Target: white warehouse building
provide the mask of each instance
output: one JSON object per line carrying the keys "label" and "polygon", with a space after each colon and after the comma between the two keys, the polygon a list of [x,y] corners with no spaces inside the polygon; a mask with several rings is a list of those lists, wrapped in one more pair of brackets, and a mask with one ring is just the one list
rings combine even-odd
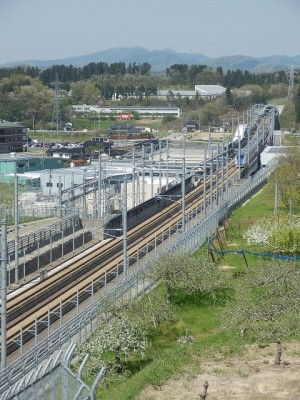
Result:
{"label": "white warehouse building", "polygon": [[206,99],[211,99],[215,98],[224,94],[226,90],[226,88],[219,85],[195,85],[195,89],[193,90],[172,89],[168,90],[158,90],[156,97],[163,99],[180,97],[183,98],[188,98],[193,99],[197,95]]}
{"label": "white warehouse building", "polygon": [[226,90],[226,88],[220,85],[195,85],[195,92],[197,92],[198,93],[200,97],[208,98],[210,99],[215,98],[224,94]]}
{"label": "white warehouse building", "polygon": [[156,117],[162,117],[166,115],[172,115],[176,117],[181,117],[181,109],[177,107],[153,107],[131,106],[116,106],[106,107],[95,105],[73,105],[72,108],[74,112],[88,112],[86,113],[92,112],[104,114],[104,115],[109,114],[119,115],[124,113],[137,112],[142,116],[147,117],[147,116]]}

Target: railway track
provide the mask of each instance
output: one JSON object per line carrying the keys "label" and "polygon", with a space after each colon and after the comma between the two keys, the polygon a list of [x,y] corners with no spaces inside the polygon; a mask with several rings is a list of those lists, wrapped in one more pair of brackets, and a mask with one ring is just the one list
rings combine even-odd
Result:
{"label": "railway track", "polygon": [[[91,282],[96,282],[92,290],[98,290],[104,285],[100,283],[104,278],[107,283],[123,272],[123,245],[122,236],[101,242],[64,263],[46,279],[30,286],[25,290],[17,290],[10,293],[8,297],[7,306],[7,354],[12,353],[16,349],[21,330],[24,337],[22,339],[23,344],[33,338],[33,327],[37,320],[42,320],[52,311],[60,309],[63,315],[73,308],[71,300],[77,295],[81,302],[88,296],[87,288],[91,286]],[[129,259],[140,250],[165,231],[175,232],[182,219],[182,211],[181,200],[171,204],[163,210],[129,231],[127,241],[127,253]],[[193,217],[202,208],[204,192],[206,193],[206,203],[210,202],[212,196],[216,196],[216,192],[224,191],[224,175],[224,171],[220,170],[213,174],[213,179],[207,179],[186,195],[185,200],[186,206],[184,215]],[[230,179],[237,171],[233,160],[228,165],[228,175]],[[42,330],[44,326],[39,326],[38,331]],[[51,322],[56,321],[53,316]],[[204,191],[204,183],[206,186]]]}

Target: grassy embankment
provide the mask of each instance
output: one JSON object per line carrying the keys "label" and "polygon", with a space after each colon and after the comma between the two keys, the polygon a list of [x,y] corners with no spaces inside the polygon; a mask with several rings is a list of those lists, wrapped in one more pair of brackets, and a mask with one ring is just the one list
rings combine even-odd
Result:
{"label": "grassy embankment", "polygon": [[[150,339],[151,345],[144,359],[140,360],[136,356],[132,356],[125,365],[130,374],[119,381],[112,383],[109,388],[104,389],[100,386],[97,394],[97,398],[120,400],[134,399],[146,385],[159,386],[171,377],[187,372],[193,375],[201,372],[201,362],[217,358],[222,359],[242,351],[242,344],[237,341],[235,335],[228,333],[221,333],[219,328],[224,299],[221,295],[214,303],[208,296],[198,295],[190,295],[186,293],[174,292],[173,303],[178,309],[177,321],[163,326]],[[227,237],[224,230],[220,231],[226,245],[226,249],[246,249],[252,251],[262,252],[264,249],[254,246],[249,247],[242,235],[256,220],[273,215],[273,199],[272,190],[268,184],[264,189],[255,195],[243,206],[234,211],[231,215],[226,229]],[[259,263],[259,258],[254,256],[247,256],[246,261],[242,254],[231,254],[217,260],[220,264],[231,268],[223,270],[231,277],[235,271],[245,268],[246,264],[251,265]],[[193,342],[188,345],[179,344],[178,339],[184,335],[194,336]],[[205,244],[194,254],[200,256],[207,251]],[[283,213],[288,212],[281,206],[278,210]],[[163,296],[163,291],[161,287],[155,290],[161,290]]]}

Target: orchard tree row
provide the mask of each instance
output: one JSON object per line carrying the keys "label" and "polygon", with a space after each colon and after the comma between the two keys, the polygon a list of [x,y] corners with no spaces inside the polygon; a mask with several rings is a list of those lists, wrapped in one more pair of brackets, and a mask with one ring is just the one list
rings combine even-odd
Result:
{"label": "orchard tree row", "polygon": [[[127,295],[125,300],[116,304],[108,302],[99,312],[100,325],[91,338],[77,348],[77,356],[81,359],[88,353],[89,360],[83,371],[83,378],[87,380],[96,375],[102,367],[106,369],[102,392],[103,399],[107,390],[118,382],[138,373],[155,361],[151,349],[151,341],[157,346],[156,338],[162,336],[167,345],[161,352],[171,355],[172,351],[181,352],[184,348],[196,357],[200,348],[203,353],[200,343],[203,333],[201,325],[190,330],[191,325],[182,318],[181,308],[189,314],[190,308],[197,308],[199,313],[206,322],[211,319],[218,321],[215,331],[209,332],[206,324],[204,332],[221,345],[220,334],[230,335],[235,342],[236,347],[250,343],[265,346],[275,342],[285,341],[295,337],[299,330],[299,294],[300,272],[299,265],[294,261],[270,260],[266,261],[260,260],[258,265],[251,265],[234,272],[223,268],[204,257],[197,257],[175,252],[171,255],[163,256],[151,271],[145,273],[145,277],[157,282],[156,290],[148,292],[140,298],[132,298]],[[281,351],[275,355],[275,364],[281,365]],[[218,350],[216,346],[211,348],[212,354]],[[209,307],[214,308],[213,317],[209,311]]]}

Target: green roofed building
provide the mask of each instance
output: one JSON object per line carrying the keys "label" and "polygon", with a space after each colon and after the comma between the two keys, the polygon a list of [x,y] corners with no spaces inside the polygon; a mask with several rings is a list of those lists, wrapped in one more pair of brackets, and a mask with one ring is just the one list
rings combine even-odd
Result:
{"label": "green roofed building", "polygon": [[18,176],[18,180],[20,184],[25,186],[27,190],[40,187],[40,176],[43,171],[51,171],[56,169],[63,168],[63,160],[61,159],[50,157],[46,157],[30,156],[25,153],[20,154],[20,153],[11,152],[10,154],[0,154],[0,182],[7,183],[11,183],[15,181],[16,175]]}
{"label": "green roofed building", "polygon": [[14,174],[12,173],[23,174],[29,172],[35,172],[47,169],[58,169],[63,167],[63,160],[61,159],[50,157],[30,156],[25,153],[21,154],[11,152],[9,155],[0,155],[0,176],[7,174]]}

